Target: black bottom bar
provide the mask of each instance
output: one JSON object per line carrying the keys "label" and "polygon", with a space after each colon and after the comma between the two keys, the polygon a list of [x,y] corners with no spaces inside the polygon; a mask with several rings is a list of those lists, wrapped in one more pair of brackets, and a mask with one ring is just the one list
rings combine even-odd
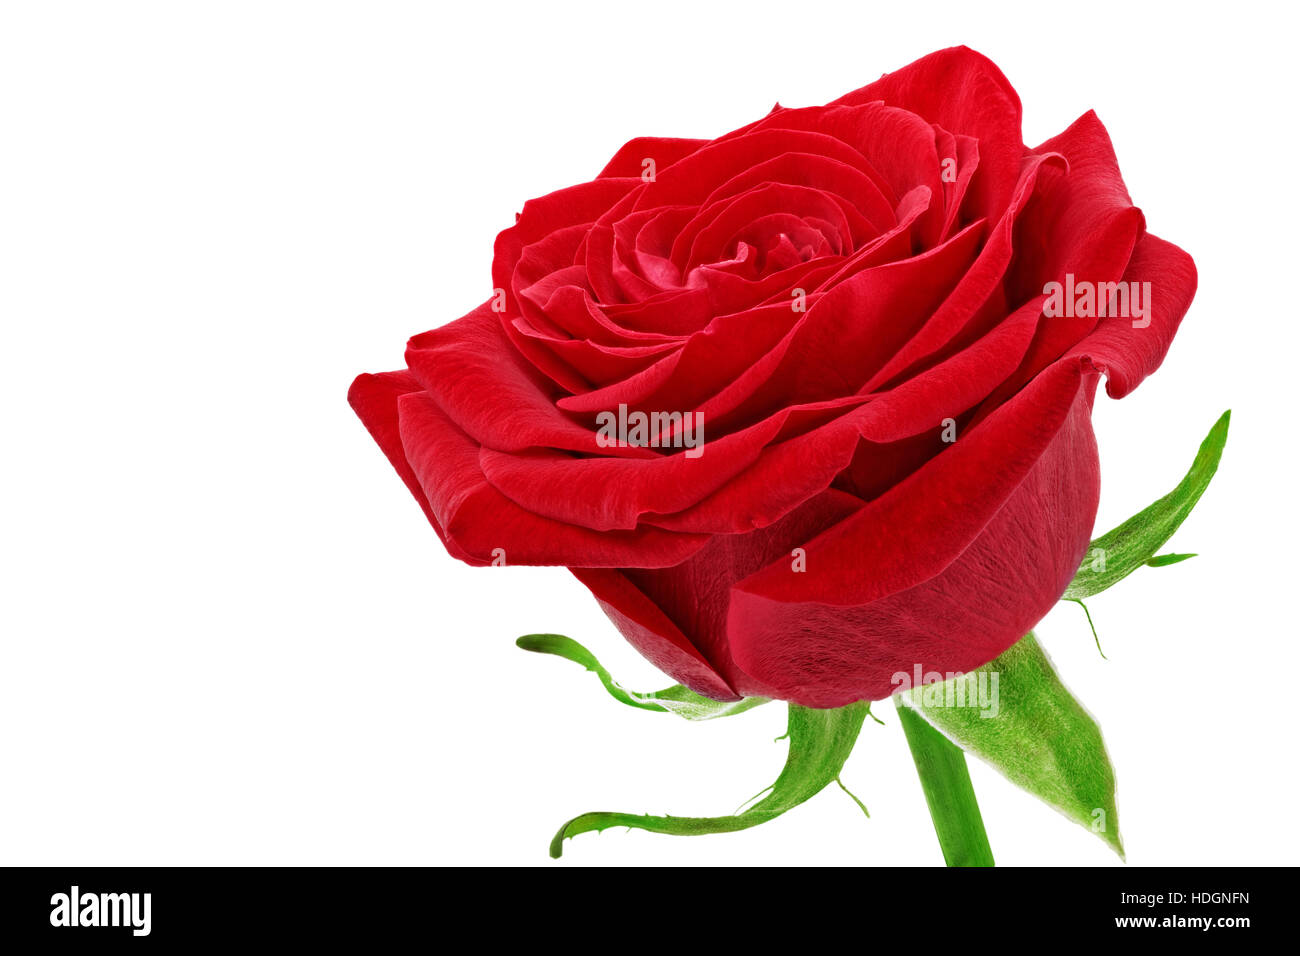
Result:
{"label": "black bottom bar", "polygon": [[142,869],[11,869],[0,871],[0,942],[127,944],[274,941],[380,944],[414,939],[453,946],[468,930],[481,943],[503,944],[512,936],[591,945],[698,944],[713,930],[720,942],[766,937],[779,924],[809,943],[856,937],[869,942],[941,940],[998,945],[1028,931],[1041,942],[1103,937],[1175,943],[1201,939],[1220,945],[1243,943],[1259,928],[1282,930],[1294,915],[1291,871],[1279,869],[1223,869],[899,870],[865,867],[850,873],[673,873],[628,871],[598,878],[579,868],[555,866],[539,870],[188,868]]}

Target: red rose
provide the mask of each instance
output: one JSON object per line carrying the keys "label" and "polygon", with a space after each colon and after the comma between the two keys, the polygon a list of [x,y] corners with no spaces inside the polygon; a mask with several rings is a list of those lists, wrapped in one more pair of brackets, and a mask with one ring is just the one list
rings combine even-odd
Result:
{"label": "red rose", "polygon": [[349,401],[416,497],[450,553],[471,564],[565,564],[592,591],[620,630],[654,664],[698,692],[720,700],[761,694],[819,708],[890,695],[895,673],[968,671],[994,658],[1025,634],[1059,598],[1080,564],[1092,533],[1100,482],[1089,412],[1101,373],[1111,397],[1123,397],[1159,365],[1196,288],[1193,262],[1182,250],[1150,234],[1125,189],[1105,129],[1091,112],[1036,149],[1021,143],[1019,98],[998,69],[980,54],[961,47],[937,52],[821,108],[783,109],[713,141],[643,138],[624,145],[596,179],[531,201],[496,241],[493,298],[464,317],[409,341],[406,370],[358,377]]}

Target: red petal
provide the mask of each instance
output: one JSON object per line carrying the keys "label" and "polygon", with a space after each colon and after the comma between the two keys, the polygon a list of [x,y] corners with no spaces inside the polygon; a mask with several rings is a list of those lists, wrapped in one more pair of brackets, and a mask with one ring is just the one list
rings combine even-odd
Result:
{"label": "red petal", "polygon": [[1125,282],[1152,282],[1149,323],[1146,327],[1134,327],[1135,319],[1115,317],[1102,319],[1094,330],[1073,349],[1071,354],[1086,356],[1107,373],[1107,394],[1114,399],[1123,398],[1162,363],[1182,319],[1189,307],[1197,287],[1197,273],[1191,257],[1178,247],[1147,232],[1139,241],[1123,278]]}
{"label": "red petal", "polygon": [[594,569],[572,568],[572,572],[592,593],[623,636],[655,667],[696,692],[716,700],[737,700],[740,696],[668,618],[660,608],[637,589],[622,572],[610,569]]}
{"label": "red petal", "polygon": [[706,536],[672,534],[652,528],[632,531],[598,532],[547,519],[519,507],[488,484],[479,465],[480,448],[444,414],[427,393],[408,393],[399,400],[399,428],[404,451],[436,518],[445,530],[447,548],[455,556],[470,563],[487,564],[499,556],[512,565],[567,565],[573,567],[661,567],[679,563],[708,542]]}
{"label": "red petal", "polygon": [[[449,418],[478,444],[504,451],[543,447],[589,452],[594,442],[592,431],[574,422],[556,407],[554,387],[550,392],[538,372],[527,365],[505,336],[498,316],[487,302],[462,318],[411,339],[407,351],[407,363],[421,384]],[[653,451],[635,448],[609,448],[605,454],[627,457],[652,457]]]}
{"label": "red petal", "polygon": [[[859,508],[862,502],[850,495],[832,491],[823,495],[775,526],[743,535],[725,535],[714,538],[707,547],[679,565],[659,570],[574,572],[591,589],[621,632],[653,663],[699,692],[718,699],[732,699],[736,696],[771,696],[772,690],[735,667],[726,644],[726,619],[730,587],[753,571],[789,553],[790,549]],[[728,694],[707,685],[709,674],[726,683]],[[707,674],[698,672],[702,663],[709,667]]]}
{"label": "red petal", "polygon": [[980,165],[970,186],[971,218],[996,218],[1004,209],[1019,176],[1020,159],[1024,149],[1021,139],[1021,105],[1018,95],[997,66],[986,57],[966,47],[954,47],[932,53],[860,89],[835,100],[831,105],[855,105],[878,100],[913,112],[955,134],[970,136],[979,142]]}
{"label": "red petal", "polygon": [[895,690],[890,677],[919,663],[929,670],[964,671],[987,662],[1023,635],[1059,598],[1086,551],[1097,505],[1099,476],[1089,416],[1096,373],[1088,363],[1073,358],[1061,362],[913,476],[806,545],[807,572],[793,574],[788,562],[776,562],[737,585],[733,593],[727,630],[736,663],[755,678],[778,688],[784,697],[809,706],[832,707],[863,698],[880,699]]}
{"label": "red petal", "polygon": [[657,173],[708,144],[708,140],[677,138],[637,137],[624,144],[600,173],[598,178],[641,177],[646,170],[644,159],[653,159]]}
{"label": "red petal", "polygon": [[348,400],[351,406],[413,495],[440,538],[444,535],[415,474],[405,456],[400,437],[398,423],[398,401],[403,395],[420,391],[421,385],[408,370],[374,374],[361,374],[354,381],[348,393]]}

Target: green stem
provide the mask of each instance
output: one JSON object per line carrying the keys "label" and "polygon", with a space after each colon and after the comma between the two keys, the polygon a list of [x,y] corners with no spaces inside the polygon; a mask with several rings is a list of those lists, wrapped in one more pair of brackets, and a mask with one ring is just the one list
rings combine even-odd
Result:
{"label": "green stem", "polygon": [[994,861],[962,751],[912,709],[896,700],[899,717],[912,754],[939,842],[947,865],[951,867],[993,867]]}

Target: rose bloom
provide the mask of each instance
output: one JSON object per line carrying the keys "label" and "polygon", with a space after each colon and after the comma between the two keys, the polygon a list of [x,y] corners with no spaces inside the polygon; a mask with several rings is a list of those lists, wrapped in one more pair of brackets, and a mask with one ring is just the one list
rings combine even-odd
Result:
{"label": "rose bloom", "polygon": [[[532,200],[495,242],[492,297],[465,316],[409,340],[405,370],[358,377],[349,399],[452,555],[471,564],[568,565],[622,633],[650,662],[697,692],[717,700],[758,695],[824,708],[890,695],[895,673],[971,671],[1018,641],[1058,600],[1086,554],[1099,498],[1099,468],[1090,414],[1099,379],[1119,399],[1159,366],[1196,289],[1189,255],[1147,232],[1142,214],[1129,200],[1106,130],[1092,112],[1037,148],[1022,144],[1019,97],[993,62],[964,47],[930,55],[823,107],[783,109],[714,140],[640,138],[623,146],[596,179]],[[639,421],[630,439],[612,441],[609,421]],[[705,441],[690,448],[684,429],[694,423]]]}

